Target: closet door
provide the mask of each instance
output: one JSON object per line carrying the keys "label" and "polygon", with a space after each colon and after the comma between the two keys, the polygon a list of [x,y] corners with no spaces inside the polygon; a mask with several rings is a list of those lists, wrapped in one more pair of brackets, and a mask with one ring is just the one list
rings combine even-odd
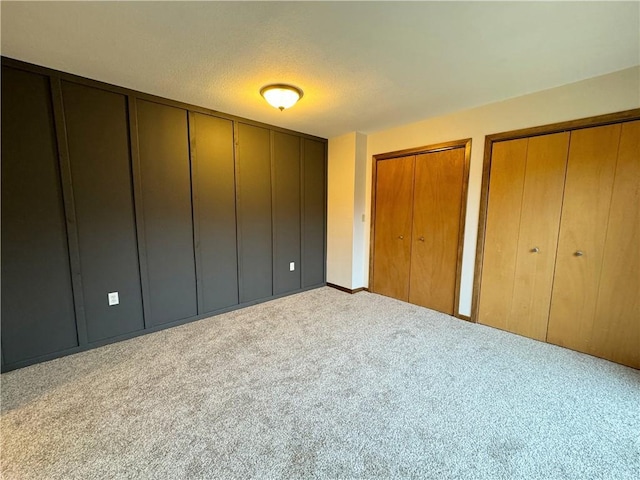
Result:
{"label": "closet door", "polygon": [[522,198],[519,233],[517,241],[517,251],[513,284],[513,292],[507,325],[509,331],[542,341],[546,339],[549,313],[563,196],[567,154],[570,134],[565,132],[556,134],[533,137],[528,140],[527,159]]}
{"label": "closet door", "polygon": [[640,121],[622,124],[622,128],[607,230],[602,263],[602,269],[592,335],[590,353],[640,369]]}
{"label": "closet door", "polygon": [[147,323],[154,326],[197,315],[196,281],[193,236],[188,126],[186,110],[140,100],[137,104],[138,131],[144,227],[149,287],[150,318]]}
{"label": "closet door", "polygon": [[68,349],[78,345],[71,279],[67,234],[49,79],[40,75],[2,67],[2,190],[1,266],[2,282],[2,357],[5,365]]}
{"label": "closet door", "polygon": [[569,133],[560,133],[495,143],[492,152],[489,198],[479,317],[481,323],[539,340],[546,340],[549,306],[552,288],[569,140]]}
{"label": "closet door", "polygon": [[[637,308],[638,288],[637,215],[638,176],[637,123],[625,126],[622,138],[623,125],[619,124],[585,129],[572,132],[553,293],[547,341],[587,353],[604,355],[621,347],[616,341],[625,337],[630,340],[623,341],[620,356],[631,361],[637,356]],[[627,243],[635,237],[636,243]],[[607,229],[611,227],[611,238]]]}
{"label": "closet door", "polygon": [[415,171],[409,302],[452,315],[454,311],[456,280],[464,172],[465,152],[464,147],[415,156]]}
{"label": "closet door", "polygon": [[241,283],[240,302],[247,302],[273,296],[272,238],[271,181],[271,153],[270,130],[246,124],[238,123],[238,228],[240,236],[240,279]]}
{"label": "closet door", "polygon": [[484,252],[482,266],[482,274],[478,322],[492,327],[508,330],[513,292],[517,251],[517,242],[520,226],[521,206],[525,172],[528,138],[494,143],[492,148],[489,190]]}
{"label": "closet door", "polygon": [[376,171],[376,187],[375,227],[373,273],[373,292],[406,301],[409,299],[409,289],[411,250],[411,242],[413,207],[413,188],[415,156],[402,157],[378,161]]}
{"label": "closet door", "polygon": [[194,212],[198,228],[199,273],[202,314],[238,304],[238,275],[235,200],[234,144],[233,121],[195,113],[191,117],[190,131],[195,143],[192,152],[192,167],[194,198]]}
{"label": "closet door", "polygon": [[[144,326],[132,188],[127,98],[123,95],[62,81],[66,126],[79,244],[83,294],[88,340],[92,342],[143,329]],[[119,304],[110,306],[107,296],[109,292],[118,292]]]}

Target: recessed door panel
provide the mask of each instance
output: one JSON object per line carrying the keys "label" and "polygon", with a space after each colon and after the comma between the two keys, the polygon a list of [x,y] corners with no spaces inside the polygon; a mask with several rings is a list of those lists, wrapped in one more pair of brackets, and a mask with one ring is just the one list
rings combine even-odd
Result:
{"label": "recessed door panel", "polygon": [[464,170],[465,148],[457,148],[443,151],[424,154],[416,156],[411,257],[411,266],[409,302],[450,314],[454,313],[456,278]]}
{"label": "recessed door panel", "polygon": [[521,139],[498,142],[494,144],[492,149],[488,204],[483,260],[478,322],[487,325],[502,329],[508,329],[513,294],[520,222],[526,165],[528,139]]}
{"label": "recessed door panel", "polygon": [[409,156],[377,161],[376,181],[375,234],[374,240],[373,285],[373,292],[406,301],[409,299],[409,289],[411,250],[411,240],[413,205],[413,185],[415,156]]}
{"label": "recessed door panel", "polygon": [[584,352],[590,350],[603,258],[621,128],[619,124],[572,131],[571,136],[555,274],[547,338],[549,342]]}
{"label": "recessed door panel", "polygon": [[542,341],[546,338],[559,228],[569,141],[569,132],[529,138],[528,145],[518,238],[514,278],[513,295],[511,299],[505,299],[511,305],[506,324],[506,329],[512,332]]}
{"label": "recessed door panel", "polygon": [[623,123],[622,128],[605,243],[596,309],[590,345],[589,353],[640,369],[640,191],[640,121]]}

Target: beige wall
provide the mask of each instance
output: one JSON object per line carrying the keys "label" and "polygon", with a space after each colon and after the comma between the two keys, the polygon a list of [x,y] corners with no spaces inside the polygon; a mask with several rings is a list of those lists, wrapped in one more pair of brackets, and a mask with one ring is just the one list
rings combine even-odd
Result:
{"label": "beige wall", "polygon": [[[368,135],[367,144],[364,200],[359,196],[350,207],[343,205],[338,209],[329,210],[329,224],[347,221],[335,215],[355,214],[356,206],[364,201],[367,214],[362,241],[358,241],[350,234],[354,242],[351,246],[345,241],[338,246],[329,228],[329,245],[333,244],[334,248],[328,250],[328,272],[336,268],[336,263],[346,256],[350,257],[351,266],[360,271],[351,275],[351,279],[359,279],[360,283],[353,283],[349,288],[367,286],[368,279],[369,231],[369,219],[371,192],[371,157],[377,154],[465,138],[472,138],[472,149],[467,211],[465,228],[463,262],[459,314],[470,315],[480,194],[484,141],[486,135],[507,131],[626,110],[640,107],[640,66],[560,87],[440,117],[433,118]],[[346,200],[342,191],[331,182],[348,182],[347,178],[337,179],[331,175],[331,146],[337,139],[329,139],[329,205]],[[354,173],[353,182],[363,181],[361,177],[355,178],[355,167],[348,170]],[[353,148],[351,161],[355,166],[355,148]],[[348,188],[355,194],[355,185]]]}
{"label": "beige wall", "polygon": [[329,139],[328,154],[328,179],[327,258],[332,260],[327,262],[327,282],[351,289],[354,285],[363,286],[365,267],[363,263],[362,246],[366,240],[365,235],[365,219],[366,205],[367,137],[360,133],[355,132]]}
{"label": "beige wall", "polygon": [[355,165],[356,133],[352,133],[329,139],[328,150],[327,222],[327,282],[352,289],[354,239],[353,234],[355,187]]}

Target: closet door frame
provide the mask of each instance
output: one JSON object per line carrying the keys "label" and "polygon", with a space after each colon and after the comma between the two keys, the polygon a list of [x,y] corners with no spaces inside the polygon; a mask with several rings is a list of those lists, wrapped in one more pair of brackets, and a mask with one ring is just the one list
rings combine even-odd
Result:
{"label": "closet door frame", "polygon": [[440,152],[455,149],[464,148],[464,166],[462,188],[461,194],[462,198],[459,221],[460,227],[458,236],[455,291],[454,296],[454,317],[469,321],[469,317],[459,313],[459,300],[461,277],[463,247],[465,230],[468,191],[469,171],[471,151],[471,138],[458,140],[379,154],[373,156],[372,169],[372,188],[370,224],[369,287],[373,286],[374,270],[375,240],[376,198],[377,165],[379,161],[408,156]]}
{"label": "closet door frame", "polygon": [[563,132],[570,132],[575,130],[636,120],[640,120],[640,108],[625,111],[540,126],[487,135],[485,139],[485,143],[482,176],[478,229],[475,262],[471,317],[471,321],[477,324],[479,313],[479,305],[480,295],[487,220],[492,151],[494,142],[518,139]]}

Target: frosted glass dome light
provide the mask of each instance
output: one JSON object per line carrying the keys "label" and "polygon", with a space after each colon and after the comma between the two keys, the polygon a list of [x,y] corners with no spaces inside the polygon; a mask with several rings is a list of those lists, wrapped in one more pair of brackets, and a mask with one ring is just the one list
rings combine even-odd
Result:
{"label": "frosted glass dome light", "polygon": [[296,104],[299,99],[302,98],[303,94],[302,90],[294,86],[282,84],[274,84],[263,87],[260,91],[260,93],[270,105],[281,110],[289,108]]}

